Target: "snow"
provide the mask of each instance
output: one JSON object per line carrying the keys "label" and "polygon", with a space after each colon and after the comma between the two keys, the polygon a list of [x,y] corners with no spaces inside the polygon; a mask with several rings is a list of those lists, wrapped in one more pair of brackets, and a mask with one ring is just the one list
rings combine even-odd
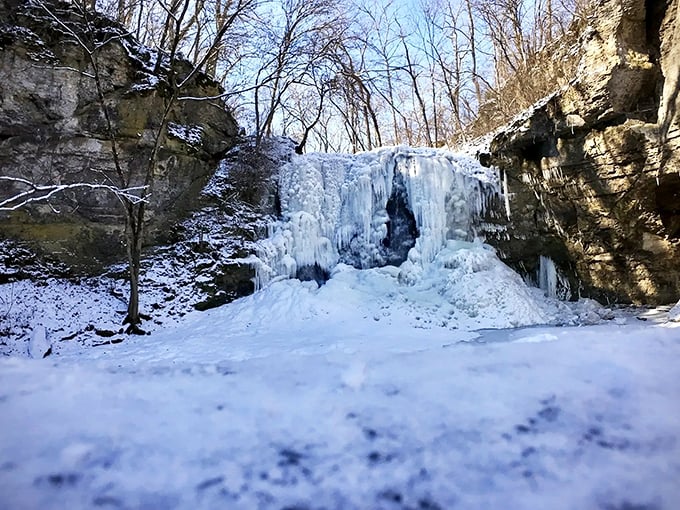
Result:
{"label": "snow", "polygon": [[11,39],[15,38],[21,41],[27,46],[26,51],[26,56],[30,59],[36,62],[56,62],[57,59],[54,53],[50,50],[42,39],[34,32],[27,27],[3,24],[2,31]]}
{"label": "snow", "polygon": [[[121,330],[120,320],[125,312],[125,304],[122,299],[124,286],[122,281],[117,282],[106,278],[83,280],[77,283],[53,278],[41,278],[36,281],[26,279],[0,285],[0,314],[3,337],[0,337],[0,355],[25,356],[40,348],[43,344],[51,346],[55,354],[77,336],[90,332],[96,338],[95,329],[116,331]],[[44,330],[36,337],[35,332],[38,325]],[[147,303],[151,295],[142,296],[143,302]],[[94,342],[95,338],[89,338],[87,343]],[[36,357],[42,357],[46,350]]]}
{"label": "snow", "polygon": [[51,349],[51,345],[47,338],[45,327],[41,323],[34,326],[30,339],[28,351],[29,356],[33,358],[42,358],[46,356]]}
{"label": "snow", "polygon": [[433,323],[445,307],[422,289],[419,304],[413,287],[395,295],[390,267],[364,270],[341,266],[325,286],[291,279],[275,282],[258,293],[220,308],[188,316],[183,324],[143,337],[129,337],[121,344],[82,349],[71,343],[47,359],[0,358],[0,506],[10,509],[29,508],[326,508],[330,509],[393,508],[646,508],[671,509],[680,497],[680,375],[680,326],[659,320],[638,321],[629,313],[617,312],[617,322],[584,327],[540,327],[472,332]]}
{"label": "snow", "polygon": [[680,322],[680,301],[674,305],[671,309],[668,314],[668,319],[671,321]]}
{"label": "snow", "polygon": [[203,128],[197,125],[183,125],[170,122],[167,127],[167,131],[169,136],[177,139],[192,147],[197,148],[201,146],[202,142]]}
{"label": "snow", "polygon": [[154,75],[142,75],[138,82],[134,83],[130,88],[130,92],[142,92],[156,90],[158,86],[160,81],[158,77]]}
{"label": "snow", "polygon": [[[474,236],[488,198],[500,188],[494,171],[483,172],[473,160],[443,151],[391,148],[359,155],[294,157],[281,173],[283,220],[269,225],[271,235],[247,261],[260,267],[261,291],[208,312],[187,312],[197,290],[192,285],[208,276],[189,271],[188,265],[215,267],[216,261],[181,244],[155,253],[145,270],[142,310],[154,309],[154,322],[144,324],[149,336],[123,336],[119,322],[125,312],[123,281],[113,276],[75,281],[39,278],[0,285],[0,333],[20,332],[0,342],[0,430],[0,509],[61,508],[398,509],[498,508],[527,509],[673,509],[680,498],[680,325],[676,307],[651,310],[605,308],[590,299],[571,303],[554,299],[564,287],[554,262],[542,260],[543,288],[531,287],[498,259],[494,250]],[[379,245],[385,233],[386,205],[396,172],[403,176],[420,235],[401,266],[380,265]],[[194,242],[225,242],[219,260],[233,255],[225,232],[195,228],[210,211],[186,221]],[[318,264],[331,276],[324,285],[292,278],[303,264]],[[230,170],[224,165],[205,193],[219,195]],[[344,262],[348,245],[360,254],[358,268]],[[43,359],[39,353],[49,344],[53,354]],[[221,217],[239,223],[238,215]]]}

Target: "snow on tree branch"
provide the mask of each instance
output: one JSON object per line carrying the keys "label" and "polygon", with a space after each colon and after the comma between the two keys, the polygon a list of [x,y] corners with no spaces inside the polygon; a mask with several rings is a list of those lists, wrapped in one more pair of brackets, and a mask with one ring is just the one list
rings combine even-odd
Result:
{"label": "snow on tree branch", "polygon": [[76,190],[80,189],[93,190],[104,190],[115,194],[121,201],[125,200],[135,204],[144,202],[148,202],[148,195],[140,195],[136,193],[146,190],[147,186],[140,186],[124,188],[120,188],[106,184],[88,183],[78,183],[47,185],[38,185],[26,179],[16,177],[0,176],[0,181],[6,181],[28,188],[24,191],[21,191],[7,198],[0,198],[0,211],[13,211],[32,203],[46,201],[57,194],[69,190]]}

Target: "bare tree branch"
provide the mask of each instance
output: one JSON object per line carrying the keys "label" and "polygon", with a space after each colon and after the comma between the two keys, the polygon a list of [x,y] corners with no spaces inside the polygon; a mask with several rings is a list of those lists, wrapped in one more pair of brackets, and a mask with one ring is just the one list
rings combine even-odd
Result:
{"label": "bare tree branch", "polygon": [[148,202],[149,195],[139,195],[135,193],[146,190],[148,186],[140,186],[125,188],[120,188],[106,184],[88,183],[78,183],[47,185],[42,185],[36,184],[26,179],[16,177],[4,176],[0,176],[0,181],[10,182],[20,186],[28,187],[28,189],[6,198],[0,198],[0,211],[14,211],[33,203],[47,201],[55,195],[68,190],[78,190],[82,189],[91,190],[103,190],[114,194],[121,200],[127,200],[135,204],[144,202]]}

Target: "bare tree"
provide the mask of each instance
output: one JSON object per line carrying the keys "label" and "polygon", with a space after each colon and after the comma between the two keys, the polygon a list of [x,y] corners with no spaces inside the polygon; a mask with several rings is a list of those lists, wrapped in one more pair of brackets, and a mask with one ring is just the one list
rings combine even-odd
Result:
{"label": "bare tree", "polygon": [[398,23],[400,31],[400,39],[403,47],[405,62],[400,70],[406,74],[411,84],[411,91],[416,102],[419,119],[423,127],[421,131],[424,133],[424,139],[428,146],[433,146],[433,141],[424,96],[419,79],[422,69],[420,62],[413,55],[413,47],[409,44],[408,39],[409,30],[405,30],[403,26]]}
{"label": "bare tree", "polygon": [[[524,79],[551,42],[567,33],[573,19],[585,16],[587,0],[422,0],[405,5],[386,0],[358,0],[341,4],[336,0],[261,0],[242,23],[230,24],[229,15],[242,3],[235,0],[97,0],[149,45],[157,48],[169,61],[181,53],[224,82],[230,105],[247,117],[258,140],[276,133],[291,133],[305,141],[317,137],[323,147],[348,147],[352,150],[365,150],[384,143],[418,143],[435,146],[464,138],[484,102],[499,112],[498,118],[507,118],[548,92],[548,81],[560,80],[559,72],[539,87]],[[221,27],[229,24],[231,38],[217,37]]]}
{"label": "bare tree", "polygon": [[[405,104],[400,101],[399,94],[405,84],[400,81],[399,71],[403,65],[403,48],[398,27],[398,21],[403,15],[392,1],[377,1],[371,2],[359,1],[357,5],[356,26],[346,45],[350,54],[357,53],[360,57],[353,57],[355,69],[359,61],[361,65],[358,74],[364,87],[370,92],[371,109],[376,113],[375,119],[378,123],[378,128],[373,128],[380,136],[380,143],[386,142],[396,144],[411,140]],[[356,99],[361,101],[361,95]]]}
{"label": "bare tree", "polygon": [[312,73],[311,77],[313,81],[309,86],[301,87],[292,91],[288,102],[283,104],[284,112],[289,119],[289,124],[296,123],[299,130],[299,141],[295,148],[297,154],[303,154],[308,141],[312,132],[321,121],[325,106],[325,100],[327,96],[331,91],[334,82],[331,80],[327,80]]}
{"label": "bare tree", "polygon": [[142,251],[145,232],[145,217],[147,210],[147,202],[129,194],[129,190],[144,189],[146,193],[152,193],[161,148],[167,137],[167,129],[172,110],[180,100],[199,100],[193,97],[182,97],[182,91],[192,84],[236,21],[255,5],[256,0],[228,0],[228,8],[217,30],[211,34],[210,42],[196,64],[185,71],[186,66],[179,65],[179,49],[190,26],[196,24],[191,12],[195,5],[193,0],[173,0],[168,4],[158,0],[159,4],[166,14],[159,47],[164,50],[158,52],[154,73],[160,81],[155,93],[162,99],[162,110],[149,148],[141,151],[147,155],[141,172],[134,171],[131,165],[123,165],[113,114],[106,93],[102,69],[103,64],[102,50],[108,45],[127,37],[127,33],[115,30],[104,34],[95,24],[94,13],[85,1],[73,2],[80,19],[80,26],[76,26],[69,20],[64,20],[41,0],[35,1],[81,50],[86,58],[87,66],[82,72],[93,80],[107,135],[111,147],[114,175],[109,176],[111,190],[117,190],[125,215],[126,223],[125,234],[129,268],[130,293],[127,314],[124,320],[128,325],[128,333],[142,333],[140,326],[143,317],[139,310],[139,287]]}
{"label": "bare tree", "polygon": [[336,0],[282,0],[276,6],[280,21],[278,24],[270,9],[262,12],[254,27],[261,36],[256,42],[259,46],[258,51],[253,53],[257,70],[253,80],[253,99],[255,126],[258,142],[265,136],[272,136],[277,117],[290,90],[297,86],[307,86],[314,81],[312,75],[341,35],[343,28],[342,16],[336,10]]}
{"label": "bare tree", "polygon": [[359,149],[366,150],[382,145],[382,124],[379,119],[373,93],[376,89],[376,78],[372,70],[368,67],[367,58],[369,47],[365,38],[353,36],[345,38],[337,44],[335,53],[331,56],[335,69],[335,90],[342,98],[342,103],[334,102],[335,107],[342,115],[345,110],[351,113],[343,116],[345,122],[349,122],[353,125],[347,127],[353,136],[352,146],[355,151]]}
{"label": "bare tree", "polygon": [[[473,128],[476,135],[489,131],[508,121],[515,115],[561,87],[573,78],[577,63],[576,52],[567,51],[569,47],[577,42],[580,28],[579,21],[585,18],[590,0],[465,0],[468,16],[476,34],[481,33],[485,37],[471,38],[474,48],[472,55],[475,59],[473,76],[479,85],[480,93],[475,103],[480,116]],[[478,64],[486,60],[492,63],[490,71],[482,72]],[[535,69],[542,69],[544,73],[536,73]]]}

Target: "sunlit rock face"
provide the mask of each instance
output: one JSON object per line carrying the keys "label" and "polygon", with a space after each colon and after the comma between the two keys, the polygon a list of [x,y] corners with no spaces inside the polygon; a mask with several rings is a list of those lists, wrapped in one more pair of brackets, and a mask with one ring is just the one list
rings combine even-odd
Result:
{"label": "sunlit rock face", "polygon": [[677,18],[678,1],[610,0],[599,3],[580,44],[579,73],[569,86],[547,98],[496,134],[492,142],[490,163],[499,166],[507,175],[511,212],[506,231],[490,232],[487,240],[497,247],[507,263],[526,274],[536,274],[541,256],[549,257],[563,274],[568,275],[573,293],[615,302],[662,303],[676,302],[680,296],[680,131],[678,120],[678,97],[680,69],[680,22]]}
{"label": "sunlit rock face", "polygon": [[[1,0],[0,6],[0,164],[2,175],[21,177],[42,184],[85,182],[119,182],[114,169],[112,144],[86,54],[77,43],[66,44],[63,31],[42,7],[22,0]],[[180,101],[172,111],[155,170],[147,218],[150,243],[167,238],[169,224],[188,209],[215,169],[220,158],[233,144],[237,131],[233,117],[219,101]],[[123,35],[123,29],[112,21],[97,17],[98,37],[112,39],[98,51],[102,88],[113,124],[122,170],[132,174],[131,185],[142,184],[164,106],[164,83],[153,72],[157,54]],[[0,219],[0,234],[37,242],[44,251],[75,265],[96,265],[124,255],[122,239],[124,220],[123,210],[115,196],[107,192],[63,193],[49,205],[31,207]],[[184,91],[186,96],[205,97],[218,95],[222,92],[218,84],[200,73]],[[85,27],[70,4],[46,2],[46,7],[54,11],[78,33]],[[189,73],[189,65],[181,62],[176,70],[180,77]]]}

